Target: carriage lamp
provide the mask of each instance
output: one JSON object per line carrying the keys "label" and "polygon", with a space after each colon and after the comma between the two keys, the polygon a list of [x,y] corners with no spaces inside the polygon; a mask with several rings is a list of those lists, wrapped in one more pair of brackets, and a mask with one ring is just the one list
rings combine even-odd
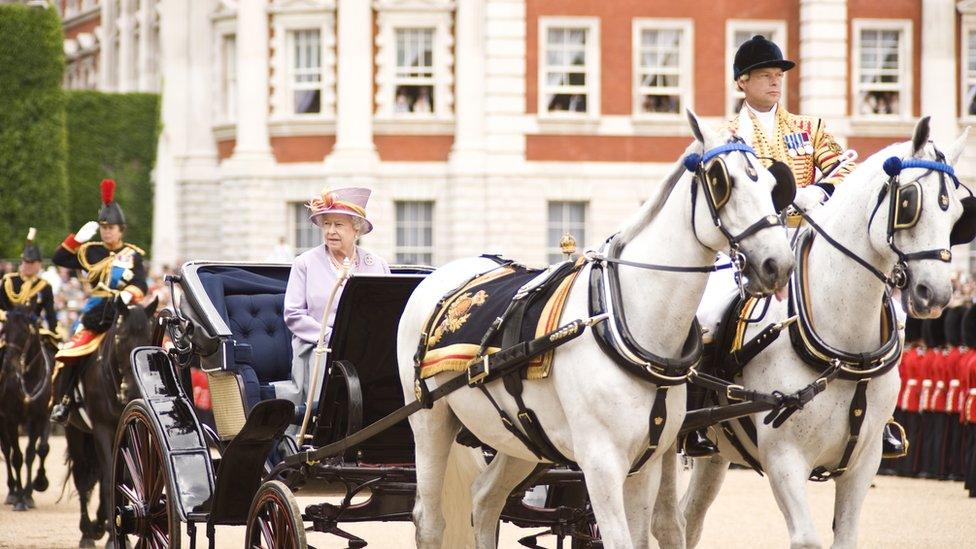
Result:
{"label": "carriage lamp", "polygon": [[567,231],[560,239],[559,244],[561,251],[567,260],[572,259],[572,256],[577,252],[577,243],[575,238]]}

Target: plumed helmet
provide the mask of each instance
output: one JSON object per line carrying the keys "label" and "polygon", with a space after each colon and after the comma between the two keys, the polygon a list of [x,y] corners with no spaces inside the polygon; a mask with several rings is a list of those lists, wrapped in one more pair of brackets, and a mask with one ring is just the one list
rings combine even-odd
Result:
{"label": "plumed helmet", "polygon": [[786,71],[791,69],[795,66],[795,62],[784,59],[781,49],[773,42],[760,35],[755,35],[740,46],[736,52],[733,65],[733,80],[738,80],[740,76],[752,70],[769,67],[776,67]]}
{"label": "plumed helmet", "polygon": [[111,179],[103,179],[101,183],[101,190],[102,206],[97,219],[100,224],[111,224],[125,226],[126,224],[124,213],[119,205],[114,200],[114,196],[116,188],[116,182]]}
{"label": "plumed helmet", "polygon": [[36,229],[32,226],[28,232],[24,247],[21,256],[21,260],[27,262],[37,262],[42,260],[42,256],[39,247],[35,244],[36,233]]}

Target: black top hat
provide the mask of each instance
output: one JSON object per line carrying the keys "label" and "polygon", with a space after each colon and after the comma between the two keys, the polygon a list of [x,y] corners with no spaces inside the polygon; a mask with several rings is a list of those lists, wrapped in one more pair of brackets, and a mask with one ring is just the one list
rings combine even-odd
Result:
{"label": "black top hat", "polygon": [[37,262],[43,260],[38,246],[34,242],[36,235],[36,229],[32,226],[28,232],[27,238],[21,255],[21,260],[27,262]]}
{"label": "black top hat", "polygon": [[923,337],[925,342],[928,347],[940,347],[946,344],[945,321],[946,312],[944,309],[942,314],[939,318],[927,319],[923,321]]}
{"label": "black top hat", "polygon": [[968,308],[964,306],[950,307],[946,312],[945,317],[945,331],[947,344],[954,346],[959,346],[963,344],[962,331],[962,320]]}
{"label": "black top hat", "polygon": [[782,52],[776,44],[761,35],[755,35],[740,46],[735,54],[733,68],[733,81],[738,80],[740,76],[756,69],[771,67],[776,67],[786,71],[791,69],[795,66],[795,62],[784,59]]}
{"label": "black top hat", "polygon": [[966,346],[976,348],[976,305],[968,308],[962,319],[962,325],[961,329],[963,342]]}
{"label": "black top hat", "polygon": [[922,339],[922,321],[913,317],[907,317],[905,324],[905,339],[906,343],[914,343]]}
{"label": "black top hat", "polygon": [[110,179],[103,179],[101,183],[101,192],[103,205],[99,213],[98,220],[100,224],[110,224],[125,226],[126,224],[123,212],[119,205],[114,200],[114,195],[116,184],[114,180]]}

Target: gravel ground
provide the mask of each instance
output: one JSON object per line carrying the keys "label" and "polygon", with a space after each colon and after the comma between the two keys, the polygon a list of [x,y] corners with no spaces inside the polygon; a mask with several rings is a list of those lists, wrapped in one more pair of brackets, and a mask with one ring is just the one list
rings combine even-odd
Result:
{"label": "gravel ground", "polygon": [[[976,499],[968,499],[960,483],[885,477],[878,477],[866,500],[861,520],[860,546],[870,548],[975,547],[976,540]],[[771,494],[766,480],[749,471],[733,470],[728,474],[725,486],[708,516],[701,548],[779,548],[788,546],[786,527]],[[36,547],[41,548],[76,547],[79,537],[77,527],[79,515],[77,495],[69,490],[59,499],[61,483],[65,474],[63,462],[64,440],[52,437],[52,450],[48,465],[52,485],[47,492],[34,495],[38,508],[24,513],[14,513],[9,506],[0,507],[0,547]],[[370,546],[380,549],[413,548],[413,525],[408,523],[367,523],[349,526],[349,530],[370,542]],[[833,499],[833,485],[829,483],[808,483],[809,496],[813,509],[813,514],[824,543],[829,544]],[[244,528],[220,527],[218,531],[218,547],[242,547]],[[503,524],[499,546],[505,548],[521,547],[515,541],[528,532]],[[319,549],[346,547],[338,539],[312,533],[309,542]],[[5,497],[5,471],[0,467],[2,493]],[[298,498],[300,506],[314,502],[314,498]],[[546,547],[554,547],[554,541],[548,538],[544,543]],[[199,546],[206,547],[202,532]]]}

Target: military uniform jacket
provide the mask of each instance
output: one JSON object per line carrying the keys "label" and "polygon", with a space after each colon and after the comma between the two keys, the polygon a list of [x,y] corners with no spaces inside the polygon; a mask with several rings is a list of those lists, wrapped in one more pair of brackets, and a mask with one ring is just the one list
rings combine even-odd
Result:
{"label": "military uniform jacket", "polygon": [[132,294],[135,301],[141,300],[147,292],[146,273],[143,256],[145,252],[134,244],[124,243],[117,249],[111,251],[101,242],[89,242],[78,245],[73,234],[68,236],[55,252],[52,259],[55,264],[66,268],[83,270],[93,292],[82,309],[82,323],[86,328],[98,331],[105,331],[114,319],[114,311],[111,305],[114,291],[127,291]]}
{"label": "military uniform jacket", "polygon": [[53,290],[46,280],[38,276],[25,279],[17,272],[5,274],[0,283],[0,310],[7,311],[26,304],[34,315],[43,316],[49,330],[55,331],[57,326],[57,317],[54,304]]}
{"label": "military uniform jacket", "polygon": [[[799,188],[814,184],[817,170],[824,174],[831,171],[839,160],[843,150],[832,135],[826,130],[824,122],[820,118],[792,114],[780,105],[776,106],[775,121],[775,135],[767,135],[765,128],[745,103],[738,115],[727,123],[723,128],[741,137],[753,148],[759,157],[768,157],[784,162],[790,167]],[[828,179],[817,183],[828,195],[832,194],[834,185],[840,182],[854,167],[854,163],[849,163]]]}

